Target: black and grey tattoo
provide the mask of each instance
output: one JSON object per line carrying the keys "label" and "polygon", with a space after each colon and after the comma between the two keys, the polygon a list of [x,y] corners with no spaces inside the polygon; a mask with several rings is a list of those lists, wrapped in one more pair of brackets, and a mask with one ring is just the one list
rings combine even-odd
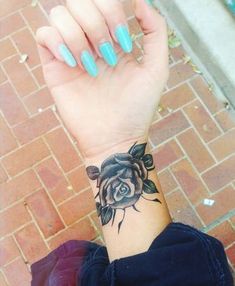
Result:
{"label": "black and grey tattoo", "polygon": [[153,158],[151,154],[145,154],[146,147],[147,143],[137,145],[136,142],[127,153],[118,153],[111,156],[103,162],[100,169],[95,166],[90,166],[86,168],[89,179],[97,181],[97,187],[99,190],[95,198],[97,199],[96,205],[99,218],[100,216],[102,225],[107,225],[112,219],[112,226],[114,222],[117,210],[121,210],[124,212],[122,220],[118,223],[118,233],[125,217],[126,209],[131,207],[136,211],[138,211],[135,205],[140,198],[150,201],[161,203],[157,198],[153,199],[147,199],[144,195],[159,193],[154,182],[148,179],[148,171],[154,170]]}

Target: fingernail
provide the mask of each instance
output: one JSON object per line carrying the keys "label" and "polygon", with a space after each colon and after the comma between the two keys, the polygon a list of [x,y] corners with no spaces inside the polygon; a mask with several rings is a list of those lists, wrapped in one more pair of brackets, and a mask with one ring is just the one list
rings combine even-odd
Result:
{"label": "fingernail", "polygon": [[84,67],[90,76],[95,77],[97,77],[98,73],[98,68],[94,59],[94,58],[89,51],[83,51],[81,55],[81,61]]}
{"label": "fingernail", "polygon": [[77,63],[74,57],[71,52],[65,44],[61,44],[59,47],[59,51],[60,55],[61,55],[68,66],[72,67],[76,67],[77,65]]}
{"label": "fingernail", "polygon": [[111,66],[115,66],[117,63],[117,56],[115,51],[111,43],[110,42],[106,42],[102,44],[99,47],[99,49],[103,57],[107,63]]}
{"label": "fingernail", "polygon": [[148,5],[152,7],[152,5],[153,5],[151,0],[145,0],[145,1]]}
{"label": "fingernail", "polygon": [[115,34],[118,41],[120,45],[124,52],[129,53],[132,51],[133,47],[132,40],[129,33],[128,28],[124,25],[119,25],[116,29]]}

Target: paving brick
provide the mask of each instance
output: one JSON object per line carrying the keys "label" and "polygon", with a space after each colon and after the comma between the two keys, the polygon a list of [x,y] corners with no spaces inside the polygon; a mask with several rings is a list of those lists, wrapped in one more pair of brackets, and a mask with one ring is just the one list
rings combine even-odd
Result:
{"label": "paving brick", "polygon": [[9,264],[5,267],[4,268],[4,273],[6,276],[10,286],[23,286],[30,285],[31,281],[31,276],[27,266],[24,262],[22,258],[18,258],[18,259]]}
{"label": "paving brick", "polygon": [[230,261],[234,268],[235,266],[235,242],[233,245],[229,247],[226,251],[226,253]]}
{"label": "paving brick", "polygon": [[26,120],[28,117],[27,113],[22,103],[18,97],[9,83],[7,83],[0,86],[0,103],[1,109],[5,117],[10,125],[13,125],[21,123],[21,122]]}
{"label": "paving brick", "polygon": [[30,68],[32,68],[37,65],[40,64],[40,61],[38,52],[35,40],[32,35],[28,28],[25,29],[20,31],[19,31],[12,36],[12,40],[13,39],[21,54],[26,54],[28,55],[27,64],[28,64]]}
{"label": "paving brick", "polygon": [[0,192],[1,196],[0,205],[0,210],[15,202],[22,199],[25,196],[40,188],[42,186],[41,185],[37,178],[35,174],[32,170],[29,170],[24,173],[16,177],[5,183],[0,185]]}
{"label": "paving brick", "polygon": [[[77,166],[81,164],[81,160],[78,155],[74,147],[70,141],[69,140],[66,134],[62,128],[60,128],[53,131],[46,135],[46,139],[52,150],[59,162],[64,171],[67,172],[73,169]],[[61,148],[61,142],[63,142],[63,148]]]}
{"label": "paving brick", "polygon": [[180,83],[188,79],[194,75],[195,74],[192,68],[189,64],[179,63],[170,68],[170,74],[169,79],[167,85],[170,89],[171,88]]}
{"label": "paving brick", "polygon": [[184,48],[183,50],[182,46],[178,46],[180,47],[170,49],[170,53],[172,56],[175,62],[177,62],[181,60],[182,60],[183,56],[184,58],[185,53]]}
{"label": "paving brick", "polygon": [[235,156],[231,157],[232,158],[227,159],[221,163],[206,172],[202,175],[202,177],[205,182],[210,190],[210,191],[214,192],[218,190],[228,184],[234,180],[235,180],[235,171],[234,173],[235,167]]}
{"label": "paving brick", "polygon": [[7,81],[7,78],[4,72],[3,71],[2,67],[0,67],[0,84],[5,83],[3,82]]}
{"label": "paving brick", "polygon": [[17,53],[15,48],[12,43],[9,39],[3,39],[5,40],[0,40],[0,52],[1,50],[0,57],[0,61],[4,60],[9,57]]}
{"label": "paving brick", "polygon": [[45,191],[46,190],[41,189],[41,190],[29,196],[26,200],[26,202],[30,209],[40,228],[43,233],[45,238],[47,238],[56,233],[64,228],[64,226],[57,212],[48,196]]}
{"label": "paving brick", "polygon": [[234,209],[235,203],[234,189],[231,187],[226,187],[226,188],[219,192],[211,196],[210,199],[214,200],[216,202],[212,205],[214,206],[209,206],[205,205],[202,203],[198,205],[196,209],[202,219],[207,225],[211,223],[220,217],[221,217],[226,214],[233,209]]}
{"label": "paving brick", "polygon": [[62,216],[66,224],[69,225],[75,222],[83,217],[87,215],[91,212],[95,210],[94,196],[91,190],[86,190],[86,191],[79,194],[75,197],[72,198],[68,201],[67,201],[58,207],[58,209]]}
{"label": "paving brick", "polygon": [[235,129],[234,129],[230,131],[229,131],[225,134],[217,139],[208,145],[218,160],[221,160],[230,155],[234,153],[235,155]]}
{"label": "paving brick", "polygon": [[231,129],[231,128],[235,128],[235,114],[233,114],[233,111],[232,111],[225,110],[215,115],[215,118],[218,123],[223,130],[225,132]]}
{"label": "paving brick", "polygon": [[208,85],[202,77],[195,77],[191,82],[191,84],[196,92],[206,105],[212,114],[224,108],[224,106],[222,102],[216,99],[216,96],[209,90],[209,86]]}
{"label": "paving brick", "polygon": [[69,240],[90,240],[94,239],[97,235],[95,230],[90,221],[88,218],[86,218],[64,230],[49,240],[48,242],[51,249],[54,249],[63,243]]}
{"label": "paving brick", "polygon": [[23,253],[27,260],[30,264],[37,261],[48,254],[49,251],[39,232],[34,224],[33,223],[28,225],[19,231],[15,234],[15,237]]}
{"label": "paving brick", "polygon": [[11,236],[5,238],[0,241],[0,254],[1,252],[0,259],[0,265],[1,267],[8,263],[20,255],[20,253],[14,240]]}
{"label": "paving brick", "polygon": [[220,130],[218,128],[212,118],[202,105],[198,100],[196,100],[184,108],[184,110],[194,126],[200,134],[200,135],[206,143],[217,137],[221,134]]}
{"label": "paving brick", "polygon": [[40,66],[36,68],[31,71],[35,77],[37,81],[37,82],[40,86],[44,86],[45,84],[44,76],[42,71],[42,67]]}
{"label": "paving brick", "polygon": [[26,67],[24,63],[19,63],[19,56],[14,56],[4,61],[3,65],[11,81],[15,87],[20,96],[24,96],[29,94],[36,90],[37,88],[35,81],[34,81],[32,76],[29,72]]}
{"label": "paving brick", "polygon": [[0,286],[8,286],[7,282],[6,282],[5,278],[1,272],[0,273]]}
{"label": "paving brick", "polygon": [[6,181],[7,181],[8,177],[6,173],[1,164],[0,165],[0,184]]}
{"label": "paving brick", "polygon": [[157,145],[174,136],[189,127],[189,124],[187,120],[181,111],[176,111],[178,112],[173,113],[161,120],[151,126],[150,133],[150,138],[154,145]]}
{"label": "paving brick", "polygon": [[193,129],[189,129],[177,137],[181,145],[198,171],[201,172],[205,170],[214,164],[215,162],[214,160],[206,148],[203,144],[200,138]]}
{"label": "paving brick", "polygon": [[202,224],[197,216],[195,212],[186,199],[180,190],[178,190],[166,196],[166,200],[172,217],[174,221],[185,223],[195,227],[199,229],[202,227]]}
{"label": "paving brick", "polygon": [[61,170],[58,166],[54,159],[50,158],[46,160],[45,160],[36,167],[36,170],[55,203],[57,204],[67,199],[73,195],[73,190],[69,190],[68,188],[68,184]]}
{"label": "paving brick", "polygon": [[11,232],[12,232],[18,228],[31,220],[31,218],[23,203],[19,203],[15,205],[0,213],[0,221],[1,225],[0,226],[0,237],[2,237],[7,234]]}
{"label": "paving brick", "polygon": [[16,126],[13,130],[16,136],[22,145],[23,144],[27,143],[30,141],[40,136],[54,128],[59,125],[59,123],[55,115],[52,110],[47,110],[33,117],[32,117],[28,120]]}
{"label": "paving brick", "polygon": [[45,87],[35,93],[23,98],[23,100],[27,108],[31,114],[33,114],[41,112],[46,108],[54,104],[51,94],[48,89],[49,88]]}
{"label": "paving brick", "polygon": [[0,139],[1,137],[0,146],[0,156],[5,154],[14,149],[17,147],[17,143],[13,135],[10,130],[6,124],[6,123],[1,115],[0,116]]}
{"label": "paving brick", "polygon": [[172,166],[171,169],[178,182],[182,188],[185,193],[192,203],[196,204],[208,196],[208,193],[199,177],[198,176],[193,169],[189,162],[185,159],[184,159]]}
{"label": "paving brick", "polygon": [[59,5],[63,5],[65,4],[65,0],[42,0],[40,1],[44,9],[48,14],[50,10],[55,6]]}
{"label": "paving brick", "polygon": [[[0,33],[0,37],[1,39],[6,36],[8,36],[15,31],[24,27],[25,25],[25,24],[22,18],[19,13],[14,13],[16,14],[11,15],[0,20],[0,28],[1,26]],[[0,17],[1,17],[2,11],[2,7],[5,7],[5,2],[4,5],[1,5],[0,13]],[[10,1],[5,1],[6,3],[10,3]],[[18,0],[16,1],[20,2]],[[6,15],[5,13],[4,17]]]}
{"label": "paving brick", "polygon": [[172,191],[178,186],[174,178],[168,169],[165,169],[165,170],[159,173],[158,172],[158,176],[162,189],[163,193],[166,194]]}
{"label": "paving brick", "polygon": [[154,162],[157,170],[160,171],[165,168],[169,166],[172,163],[179,159],[183,156],[183,154],[179,146],[174,139],[166,143],[162,146],[157,148],[153,153]]}
{"label": "paving brick", "polygon": [[82,167],[79,167],[68,174],[68,177],[73,187],[75,192],[78,192],[90,186],[86,171],[84,166],[80,166]]}
{"label": "paving brick", "polygon": [[215,227],[207,233],[210,235],[215,237],[223,243],[224,247],[226,247],[233,243],[235,240],[235,230],[232,226],[228,221],[226,221],[222,223]]}
{"label": "paving brick", "polygon": [[2,159],[2,163],[10,175],[13,176],[26,169],[32,166],[46,157],[50,154],[48,149],[42,139],[38,139],[18,149],[12,153],[6,156]]}

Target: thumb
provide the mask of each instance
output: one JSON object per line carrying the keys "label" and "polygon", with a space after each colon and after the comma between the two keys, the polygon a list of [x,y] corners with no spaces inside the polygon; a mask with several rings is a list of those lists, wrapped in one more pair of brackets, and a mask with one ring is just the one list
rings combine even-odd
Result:
{"label": "thumb", "polygon": [[159,14],[157,10],[150,5],[150,1],[146,0],[134,0],[135,8],[135,15],[141,27],[144,34],[144,47],[143,47],[145,55],[144,58],[144,64],[146,68],[155,71],[166,67],[166,71],[168,68],[168,43],[167,26],[164,18]]}

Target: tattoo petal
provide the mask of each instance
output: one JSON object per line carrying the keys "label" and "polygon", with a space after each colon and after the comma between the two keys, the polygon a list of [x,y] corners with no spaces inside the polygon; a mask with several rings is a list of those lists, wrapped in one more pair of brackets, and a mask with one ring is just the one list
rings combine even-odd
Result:
{"label": "tattoo petal", "polygon": [[147,179],[147,180],[144,181],[143,190],[145,193],[150,194],[158,193],[158,191],[153,181]]}
{"label": "tattoo petal", "polygon": [[95,166],[90,166],[86,168],[86,169],[88,176],[91,180],[95,180],[99,177],[100,173],[99,168]]}

